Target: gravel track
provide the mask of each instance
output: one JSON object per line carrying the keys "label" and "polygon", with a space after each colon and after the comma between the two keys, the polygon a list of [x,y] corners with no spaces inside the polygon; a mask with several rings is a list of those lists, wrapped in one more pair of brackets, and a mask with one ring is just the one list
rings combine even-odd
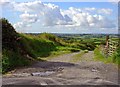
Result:
{"label": "gravel track", "polygon": [[[43,62],[37,62],[31,66],[17,69],[10,72],[9,74],[3,75],[3,85],[117,85],[118,83],[118,71],[117,66],[116,66],[112,64],[105,64],[101,62],[93,61],[94,53],[93,51],[90,51],[81,56],[81,60],[76,62],[77,63],[73,63],[69,62],[73,59],[74,54],[75,55],[79,53],[72,53],[63,55],[53,58],[50,60]],[[54,72],[47,75],[39,75],[42,73],[46,73],[49,72]],[[33,73],[41,73],[38,75],[30,75]]]}

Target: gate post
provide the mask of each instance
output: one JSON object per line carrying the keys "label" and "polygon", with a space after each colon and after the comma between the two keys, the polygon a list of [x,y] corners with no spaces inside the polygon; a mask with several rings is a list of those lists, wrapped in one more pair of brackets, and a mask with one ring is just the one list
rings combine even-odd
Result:
{"label": "gate post", "polygon": [[106,36],[106,40],[105,53],[106,57],[108,57],[109,53],[109,35]]}

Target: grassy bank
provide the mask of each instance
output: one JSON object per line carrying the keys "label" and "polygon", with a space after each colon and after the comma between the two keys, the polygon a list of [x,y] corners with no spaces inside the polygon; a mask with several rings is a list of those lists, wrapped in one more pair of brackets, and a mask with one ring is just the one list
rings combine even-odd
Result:
{"label": "grassy bank", "polygon": [[120,48],[117,49],[112,56],[106,57],[105,56],[102,52],[100,48],[101,47],[97,47],[94,51],[94,60],[97,61],[101,61],[105,63],[113,63],[119,65],[120,65]]}
{"label": "grassy bank", "polygon": [[[2,66],[3,70],[3,73],[10,70],[15,68],[16,67],[24,66],[28,65],[33,62],[31,61],[37,60],[42,61],[42,58],[48,57],[54,55],[58,55],[62,53],[64,53],[68,51],[71,51],[69,50],[64,49],[62,51],[61,49],[64,45],[61,40],[61,42],[54,41],[50,39],[44,38],[40,38],[46,35],[49,38],[54,35],[48,34],[44,34],[37,36],[28,35],[24,34],[18,34],[18,35],[20,39],[18,42],[17,40],[15,46],[9,49],[7,48],[3,48],[3,55],[2,62],[3,68]],[[58,38],[54,36],[53,38],[58,40],[60,38]],[[12,50],[12,48],[14,49],[16,50]],[[10,45],[9,42],[8,45]]]}
{"label": "grassy bank", "polygon": [[112,59],[113,57],[113,63],[115,63],[119,65],[120,68],[120,46],[115,52],[115,54],[114,52]]}
{"label": "grassy bank", "polygon": [[72,47],[62,39],[52,34],[44,33],[41,34],[36,36],[37,35],[23,34],[17,33],[13,27],[8,21],[9,20],[4,19],[0,19],[0,22],[2,22],[2,54],[2,72],[4,73],[13,69],[17,67],[25,66],[30,64],[35,60],[44,61],[41,59],[47,57],[51,56],[58,55],[70,52],[74,52],[79,51],[79,49],[74,47]]}

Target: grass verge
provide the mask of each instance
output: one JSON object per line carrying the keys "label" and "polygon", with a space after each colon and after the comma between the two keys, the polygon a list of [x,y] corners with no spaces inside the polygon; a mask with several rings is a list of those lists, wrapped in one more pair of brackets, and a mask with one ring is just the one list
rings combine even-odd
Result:
{"label": "grass verge", "polygon": [[81,60],[81,55],[82,57],[85,53],[85,51],[81,51],[81,52],[73,56],[73,59],[69,62],[73,62],[74,63]]}
{"label": "grass verge", "polygon": [[[116,51],[112,56],[106,57],[102,54],[100,47],[97,47],[94,51],[94,60],[97,61],[101,61],[105,63],[113,63],[119,65],[120,63],[120,56],[118,52]],[[119,56],[119,57],[118,58],[118,56]]]}

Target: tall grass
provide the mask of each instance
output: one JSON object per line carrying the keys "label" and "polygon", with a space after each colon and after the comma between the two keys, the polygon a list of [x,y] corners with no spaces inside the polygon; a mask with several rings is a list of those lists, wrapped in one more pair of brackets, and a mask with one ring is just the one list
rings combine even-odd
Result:
{"label": "tall grass", "polygon": [[61,39],[51,34],[49,34],[45,33],[38,36],[22,34],[17,33],[14,28],[9,22],[9,21],[4,18],[2,19],[0,19],[0,23],[2,23],[2,51],[3,49],[2,54],[2,72],[4,73],[8,71],[17,67],[28,65],[34,60],[38,58],[39,57],[46,57],[50,55],[54,51],[55,51],[59,50],[55,48],[58,46],[64,46],[64,41]]}
{"label": "tall grass", "polygon": [[21,37],[23,38],[22,41],[22,45],[27,51],[28,52],[29,52],[31,56],[35,58],[40,57],[46,57],[50,55],[51,51],[55,51],[56,50],[56,46],[58,46],[52,41],[37,37],[38,36],[33,36],[22,34]]}
{"label": "tall grass", "polygon": [[118,48],[115,52],[112,57],[113,57],[113,62],[119,65],[120,68],[120,47],[118,47]]}
{"label": "tall grass", "polygon": [[[44,33],[40,35],[36,36],[32,35],[20,34],[17,33],[17,35],[20,39],[17,41],[12,41],[16,43],[14,43],[14,47],[11,48],[16,49],[14,50],[5,48],[3,48],[3,52],[2,55],[3,55],[2,59],[3,71],[2,69],[3,73],[4,73],[10,70],[16,68],[14,67],[29,65],[32,61],[32,60],[36,59],[34,60],[41,60],[42,58],[49,57],[51,55],[57,55],[69,52],[74,52],[79,51],[78,49],[67,46],[65,42],[61,39],[51,34]],[[9,43],[9,40],[7,44],[9,45],[10,41]],[[12,45],[11,43],[10,45]]]}
{"label": "tall grass", "polygon": [[15,52],[8,50],[3,50],[2,63],[2,73],[4,73],[11,70],[17,66],[21,67],[19,66],[25,66],[30,64],[30,60],[26,59],[28,58],[22,55],[17,52]]}
{"label": "tall grass", "polygon": [[102,52],[100,48],[101,47],[97,47],[94,51],[94,60],[97,61],[101,61],[105,63],[112,63],[120,65],[120,48],[119,48],[114,52],[112,56],[106,57]]}
{"label": "tall grass", "polygon": [[[15,43],[13,48],[15,49],[15,50],[4,48],[3,47],[3,51],[2,56],[3,54],[2,61],[2,67],[3,71],[2,69],[3,73],[4,73],[10,70],[16,68],[14,67],[29,65],[35,58],[35,60],[42,57],[46,57],[50,56],[53,51],[57,51],[58,49],[56,48],[58,45],[59,44],[54,41],[42,38],[35,36],[22,34],[18,34],[18,35],[20,38],[20,40]],[[10,41],[8,44],[9,46]]]}

